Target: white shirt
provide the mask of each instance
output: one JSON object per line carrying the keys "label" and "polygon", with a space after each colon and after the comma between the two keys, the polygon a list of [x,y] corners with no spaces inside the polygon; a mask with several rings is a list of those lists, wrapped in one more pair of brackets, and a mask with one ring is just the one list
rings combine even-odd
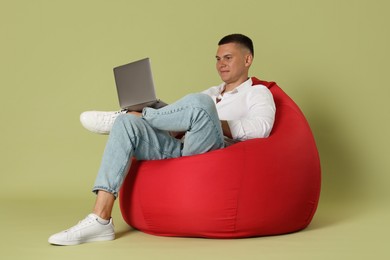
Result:
{"label": "white shirt", "polygon": [[[276,109],[272,94],[267,87],[260,85],[256,85],[252,86],[252,81],[250,78],[232,91],[226,92],[221,96],[225,83],[210,88],[202,92],[203,93],[208,95],[215,101],[220,121],[221,120],[225,120],[227,121],[231,131],[233,139],[240,141],[255,138],[263,138],[268,137],[272,129],[274,122]],[[222,99],[217,103],[216,98]]]}

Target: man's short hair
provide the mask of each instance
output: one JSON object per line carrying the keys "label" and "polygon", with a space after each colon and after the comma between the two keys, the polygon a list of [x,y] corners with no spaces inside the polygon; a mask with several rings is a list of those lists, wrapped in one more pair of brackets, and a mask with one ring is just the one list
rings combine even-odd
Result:
{"label": "man's short hair", "polygon": [[230,43],[235,43],[239,44],[244,47],[248,49],[252,55],[253,57],[254,55],[254,49],[252,40],[248,37],[242,34],[231,34],[224,37],[220,40],[218,44],[219,46],[222,45]]}

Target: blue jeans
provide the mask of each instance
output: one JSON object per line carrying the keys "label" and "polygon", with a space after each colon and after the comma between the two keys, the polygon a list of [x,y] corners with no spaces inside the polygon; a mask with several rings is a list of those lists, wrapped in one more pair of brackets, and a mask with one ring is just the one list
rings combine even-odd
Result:
{"label": "blue jeans", "polygon": [[[222,130],[215,105],[212,99],[207,94],[190,94],[170,105],[159,109],[147,108],[143,110],[142,117],[138,117],[130,114],[119,115],[114,124],[108,139],[99,171],[94,186],[93,191],[103,190],[111,193],[117,198],[118,192],[127,174],[131,165],[131,160],[134,155],[139,160],[152,160],[174,158],[199,154],[224,147],[224,139]],[[186,132],[184,142],[173,137],[168,133],[169,131],[182,132]]]}

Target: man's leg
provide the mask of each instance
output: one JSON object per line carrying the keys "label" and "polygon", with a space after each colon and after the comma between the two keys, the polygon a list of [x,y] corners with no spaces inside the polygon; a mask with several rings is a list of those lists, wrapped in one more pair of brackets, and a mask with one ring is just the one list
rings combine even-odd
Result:
{"label": "man's leg", "polygon": [[97,194],[95,204],[93,209],[93,213],[103,219],[108,220],[111,218],[111,215],[116,198],[112,193],[102,190],[98,191],[97,190]]}
{"label": "man's leg", "polygon": [[[103,158],[102,165],[97,178],[94,190],[99,192],[97,198],[94,209],[94,213],[107,220],[111,217],[111,213],[117,193],[129,169],[131,160],[127,160],[133,155],[133,148],[135,151],[135,157],[140,160],[172,158],[182,155],[190,155],[203,153],[212,150],[222,148],[224,145],[223,135],[215,105],[209,96],[202,94],[190,94],[170,105],[160,109],[145,108],[143,112],[143,118],[147,123],[139,119],[128,120],[129,116],[120,116],[115,123]],[[166,136],[166,131],[179,131],[186,132],[184,145],[182,151],[179,150],[180,145],[179,141],[171,137]]]}
{"label": "man's leg", "polygon": [[[180,144],[178,140],[171,137],[166,137],[166,131],[179,131],[186,132],[184,145],[181,154],[185,156],[202,153],[224,147],[224,141],[219,119],[214,103],[209,96],[202,94],[190,94],[170,105],[160,109],[145,108],[143,112],[143,118],[147,123],[139,120],[133,121],[126,120],[127,116],[120,116],[115,123],[107,145],[101,168],[98,175],[94,189],[98,194],[94,209],[94,213],[107,220],[111,217],[111,213],[117,193],[129,169],[131,160],[127,160],[133,155],[131,150],[135,148],[135,157],[140,160],[172,158],[180,156],[179,148]],[[120,146],[122,151],[127,150],[124,154],[117,151]],[[111,184],[112,180],[117,180]]]}
{"label": "man's leg", "polygon": [[[130,116],[119,116],[113,127],[106,149],[94,189],[98,194],[94,209],[94,213],[105,219],[110,219],[113,205],[118,192],[129,169],[133,152],[135,149],[135,157],[141,160],[170,158],[203,153],[215,149],[223,148],[224,144],[223,135],[215,105],[209,96],[202,94],[190,94],[170,105],[160,109],[145,108],[143,112],[143,119],[136,119]],[[167,136],[166,131],[179,131],[186,132],[185,139],[182,151],[179,150],[180,145],[178,140]],[[128,120],[129,117],[134,120]]]}
{"label": "man's leg", "polygon": [[[102,231],[106,234],[98,234],[104,221],[112,225],[110,218],[115,199],[130,167],[132,155],[140,160],[147,159],[155,159],[174,158],[183,155],[197,154],[224,147],[223,134],[214,103],[209,96],[201,94],[193,94],[187,96],[175,103],[159,110],[144,108],[143,118],[139,118],[133,115],[121,115],[116,119],[107,143],[102,162],[93,190],[98,193],[94,209],[95,216],[89,216],[79,224],[67,231],[56,234],[49,238],[49,243],[66,245],[113,239],[113,228]],[[183,149],[180,141],[168,135],[166,131],[184,131],[186,135]],[[83,236],[83,231],[87,227],[88,237]]]}
{"label": "man's leg", "polygon": [[115,235],[111,217],[111,214],[115,199],[126,175],[129,169],[133,155],[140,159],[160,159],[178,157],[181,155],[181,142],[163,131],[152,128],[145,120],[136,116],[127,114],[118,116],[115,122],[108,140],[103,156],[102,162],[95,183],[94,190],[97,194],[97,198],[95,204],[93,212],[75,226],[65,231],[55,234],[49,238],[49,243],[61,245],[75,245],[87,242],[102,241],[114,239]]}
{"label": "man's leg", "polygon": [[177,131],[186,132],[185,136],[184,145],[182,151],[182,155],[185,156],[204,153],[212,150],[219,149],[224,147],[224,138],[221,125],[215,105],[212,99],[207,94],[190,94],[179,100],[171,105],[159,109],[145,108],[143,111],[143,117],[152,127],[166,131]]}
{"label": "man's leg", "polygon": [[137,117],[133,115],[125,114],[118,117],[115,122],[110,134],[103,156],[101,164],[95,183],[93,190],[95,192],[102,190],[111,193],[116,197],[130,167],[133,155],[139,160],[152,160],[181,157],[181,141],[170,136],[167,132],[153,128],[147,121],[142,118]]}

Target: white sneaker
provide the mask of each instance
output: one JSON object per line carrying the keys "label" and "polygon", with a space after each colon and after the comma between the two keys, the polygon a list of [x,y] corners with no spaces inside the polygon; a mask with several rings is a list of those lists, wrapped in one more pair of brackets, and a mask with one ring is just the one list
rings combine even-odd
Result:
{"label": "white sneaker", "polygon": [[109,134],[111,130],[116,118],[121,114],[123,114],[127,113],[127,110],[122,110],[118,111],[112,111],[108,112],[98,111],[88,111],[84,112],[80,115],[80,119],[81,123],[84,127],[85,128],[90,131],[99,134]]}
{"label": "white sneaker", "polygon": [[49,237],[48,242],[55,245],[76,245],[89,242],[106,241],[115,239],[115,235],[113,222],[111,218],[108,224],[103,224],[98,221],[98,216],[94,214],[89,214],[85,219],[81,221],[76,225],[67,230],[61,232],[53,235]]}

